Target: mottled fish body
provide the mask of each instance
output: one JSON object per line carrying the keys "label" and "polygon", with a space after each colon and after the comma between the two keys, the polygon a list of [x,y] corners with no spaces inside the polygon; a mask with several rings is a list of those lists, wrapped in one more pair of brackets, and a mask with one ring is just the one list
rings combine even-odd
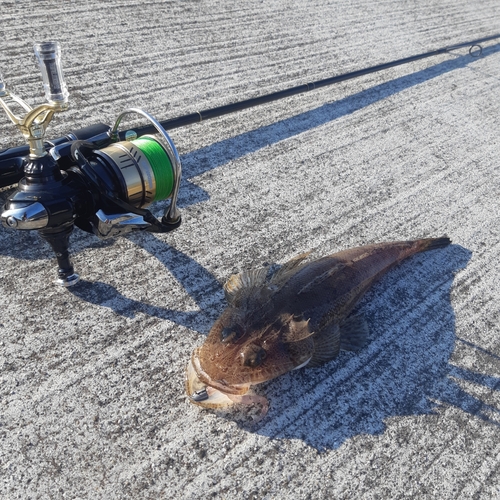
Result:
{"label": "mottled fish body", "polygon": [[350,249],[307,262],[308,253],[300,255],[270,275],[268,267],[231,276],[225,285],[225,290],[228,306],[212,327],[204,344],[193,352],[187,371],[186,389],[191,401],[204,407],[215,408],[236,402],[250,404],[259,402],[262,406],[261,418],[267,411],[267,398],[247,393],[251,386],[271,379],[299,367],[317,367],[337,357],[341,350],[358,350],[365,344],[368,330],[363,318],[349,315],[360,299],[375,281],[400,262],[416,253],[446,246],[451,241],[445,237],[375,244]]}

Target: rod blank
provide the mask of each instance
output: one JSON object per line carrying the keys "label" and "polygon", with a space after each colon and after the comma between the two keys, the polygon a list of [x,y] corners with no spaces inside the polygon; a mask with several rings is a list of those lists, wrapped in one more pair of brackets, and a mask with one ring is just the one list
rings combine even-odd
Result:
{"label": "rod blank", "polygon": [[[271,102],[316,89],[384,70],[393,67],[402,65],[419,60],[435,56],[468,46],[472,48],[478,44],[500,38],[500,33],[471,41],[465,42],[424,53],[404,58],[351,72],[310,83],[304,84],[287,89],[262,96],[214,108],[192,113],[186,115],[161,122],[160,123],[165,130],[169,130],[192,124]],[[154,127],[148,126],[134,129],[138,136],[155,133]],[[121,132],[119,136],[122,141],[125,137],[125,132]]]}

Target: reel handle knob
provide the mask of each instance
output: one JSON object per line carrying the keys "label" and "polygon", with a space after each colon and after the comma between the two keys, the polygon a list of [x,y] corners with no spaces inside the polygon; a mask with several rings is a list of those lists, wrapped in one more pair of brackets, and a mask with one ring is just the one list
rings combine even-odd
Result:
{"label": "reel handle knob", "polygon": [[49,103],[63,106],[67,105],[69,93],[63,76],[60,44],[55,41],[48,41],[50,42],[34,43],[34,50],[42,75],[44,89],[46,98]]}

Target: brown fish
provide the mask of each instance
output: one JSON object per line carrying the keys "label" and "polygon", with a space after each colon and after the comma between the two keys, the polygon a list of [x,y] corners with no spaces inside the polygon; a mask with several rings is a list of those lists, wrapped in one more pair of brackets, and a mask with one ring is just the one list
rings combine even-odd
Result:
{"label": "brown fish", "polygon": [[203,407],[215,408],[235,403],[253,404],[258,403],[262,405],[261,419],[267,411],[268,403],[265,397],[247,393],[252,385],[261,383],[300,367],[317,367],[337,357],[340,350],[358,350],[365,344],[368,331],[363,318],[349,315],[359,300],[375,281],[398,263],[416,253],[447,246],[450,242],[448,237],[398,242],[374,244],[346,250],[305,263],[309,253],[302,254],[288,262],[270,277],[268,267],[231,276],[224,287],[228,306],[213,326],[202,346],[194,350],[187,369],[186,390],[191,401]]}

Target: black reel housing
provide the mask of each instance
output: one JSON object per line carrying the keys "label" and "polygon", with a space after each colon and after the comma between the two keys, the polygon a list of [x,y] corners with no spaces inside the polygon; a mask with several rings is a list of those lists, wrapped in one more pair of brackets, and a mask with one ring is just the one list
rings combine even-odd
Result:
{"label": "black reel housing", "polygon": [[[149,148],[157,155],[149,158],[134,142],[135,134],[129,131],[130,141],[120,141],[116,129],[122,117],[128,113],[138,113],[157,124],[153,118],[142,110],[129,110],[121,115],[113,132],[108,125],[100,124],[85,128],[44,144],[45,152],[41,157],[31,158],[28,147],[12,148],[0,153],[0,186],[6,186],[18,181],[18,187],[7,199],[1,217],[2,223],[6,228],[28,230],[35,229],[50,244],[56,255],[58,263],[58,284],[70,286],[78,281],[69,257],[69,237],[75,225],[81,229],[102,238],[110,238],[136,230],[144,230],[154,232],[167,232],[179,227],[181,219],[176,203],[181,173],[180,159],[173,143],[161,126],[159,131],[166,139],[163,144],[149,135]],[[146,207],[154,201],[171,197],[171,201],[160,222]],[[164,181],[165,173],[170,182],[167,191],[162,190],[163,197],[158,197],[158,184]]]}

